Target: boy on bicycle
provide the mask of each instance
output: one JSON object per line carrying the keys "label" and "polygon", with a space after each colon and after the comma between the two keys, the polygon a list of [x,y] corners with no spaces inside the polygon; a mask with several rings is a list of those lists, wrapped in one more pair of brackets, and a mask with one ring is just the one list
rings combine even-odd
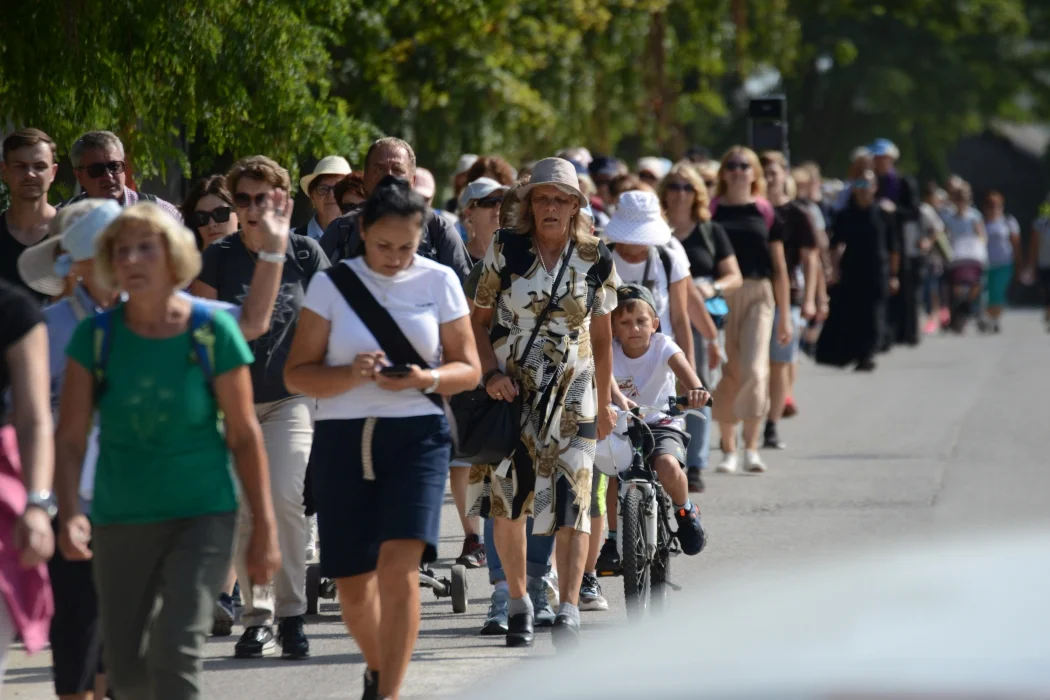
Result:
{"label": "boy on bicycle", "polygon": [[[613,373],[619,392],[628,400],[628,404],[656,407],[668,407],[668,399],[679,394],[676,390],[676,378],[683,388],[682,394],[688,396],[688,408],[700,409],[709,401],[710,397],[683,352],[668,335],[658,332],[660,323],[652,293],[644,286],[628,283],[617,290],[618,304],[612,315],[613,334],[616,341],[613,345]],[[677,536],[683,552],[688,555],[698,554],[704,547],[706,541],[698,507],[690,501],[685,467],[687,436],[683,416],[673,417],[663,411],[644,416],[653,436],[655,447],[650,458],[650,462],[664,490],[672,500],[678,527]],[[610,541],[615,541],[615,523],[610,526]]]}

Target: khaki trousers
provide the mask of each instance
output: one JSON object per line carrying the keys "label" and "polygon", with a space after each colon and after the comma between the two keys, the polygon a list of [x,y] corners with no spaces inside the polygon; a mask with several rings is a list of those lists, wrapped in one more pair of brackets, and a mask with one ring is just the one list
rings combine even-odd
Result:
{"label": "khaki trousers", "polygon": [[734,423],[744,420],[763,418],[768,412],[769,398],[768,390],[770,369],[769,354],[775,306],[771,281],[745,279],[741,288],[726,293],[725,297],[729,307],[725,325],[725,349],[728,360],[723,366],[721,379],[714,393],[713,419],[720,423]]}

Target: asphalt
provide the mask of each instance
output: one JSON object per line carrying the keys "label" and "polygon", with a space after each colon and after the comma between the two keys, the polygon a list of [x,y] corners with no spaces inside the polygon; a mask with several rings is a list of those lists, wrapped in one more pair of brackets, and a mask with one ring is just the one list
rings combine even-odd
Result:
{"label": "asphalt", "polygon": [[[674,559],[672,580],[683,588],[682,596],[703,585],[734,586],[774,568],[887,548],[930,536],[996,532],[1009,526],[1050,523],[1050,471],[1047,467],[1046,401],[1050,393],[1050,363],[1046,362],[1049,339],[1036,313],[1018,312],[1007,315],[1001,335],[927,338],[916,348],[899,348],[880,359],[877,372],[863,374],[817,367],[804,360],[795,396],[801,413],[780,426],[788,450],[766,454],[770,470],[765,475],[709,475],[707,491],[699,500],[711,542],[699,557]],[[230,700],[359,698],[362,659],[341,623],[335,603],[325,601],[320,614],[307,622],[313,657],[296,663],[275,658],[246,662],[230,658],[235,637],[208,641],[203,696]],[[421,634],[401,696],[406,700],[456,695],[471,685],[491,681],[497,688],[501,671],[553,655],[548,634],[540,634],[532,651],[506,649],[499,640],[476,635],[486,612],[490,590],[484,570],[469,572],[470,608],[466,614],[455,614],[448,599],[438,600],[424,589]],[[47,651],[31,657],[14,648],[4,684],[5,698],[53,699]],[[626,625],[621,581],[603,579],[610,611],[583,613],[584,642]],[[450,497],[445,506],[438,573],[444,573],[461,546],[461,535]]]}

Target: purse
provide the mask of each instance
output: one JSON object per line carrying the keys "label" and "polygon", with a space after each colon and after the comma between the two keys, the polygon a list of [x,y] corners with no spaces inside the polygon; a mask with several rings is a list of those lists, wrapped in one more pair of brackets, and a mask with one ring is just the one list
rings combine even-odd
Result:
{"label": "purse", "polygon": [[[471,464],[496,464],[508,457],[515,449],[522,433],[522,396],[520,392],[513,402],[493,399],[482,386],[473,390],[455,395],[449,401],[456,426],[457,445],[456,459]],[[565,255],[552,287],[550,299],[536,320],[534,327],[518,361],[518,366],[523,366],[543,324],[551,311],[559,285],[572,254],[575,241],[570,241]],[[552,382],[548,382],[544,395],[550,389]]]}

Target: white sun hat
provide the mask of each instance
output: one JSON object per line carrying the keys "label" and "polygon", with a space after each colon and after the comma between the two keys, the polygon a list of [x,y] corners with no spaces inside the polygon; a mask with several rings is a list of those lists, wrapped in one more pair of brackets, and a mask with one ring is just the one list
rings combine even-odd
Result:
{"label": "white sun hat", "polygon": [[626,435],[628,415],[627,411],[618,411],[617,422],[612,432],[605,438],[596,443],[594,467],[608,476],[616,477],[631,466],[633,455],[633,447]]}
{"label": "white sun hat", "polygon": [[672,230],[664,218],[658,197],[655,193],[642,191],[628,191],[621,195],[616,209],[604,231],[604,236],[609,242],[635,245],[654,246],[665,245],[671,240]]}
{"label": "white sun hat", "polygon": [[115,200],[88,199],[69,205],[59,215],[69,217],[63,231],[23,251],[17,261],[18,271],[26,285],[39,293],[54,296],[62,293],[72,263],[95,258],[95,241],[104,229],[122,213],[123,209]]}
{"label": "white sun hat", "polygon": [[314,179],[321,176],[328,175],[336,175],[345,176],[352,172],[349,162],[341,156],[335,155],[331,155],[323,158],[318,162],[311,174],[305,176],[300,179],[300,188],[303,193],[309,193],[309,188]]}

